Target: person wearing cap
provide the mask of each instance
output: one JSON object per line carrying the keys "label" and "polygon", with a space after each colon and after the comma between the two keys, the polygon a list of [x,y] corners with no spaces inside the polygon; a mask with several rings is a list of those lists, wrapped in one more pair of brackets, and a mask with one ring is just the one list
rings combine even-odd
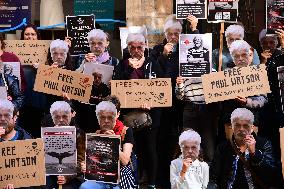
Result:
{"label": "person wearing cap", "polygon": [[179,144],[182,154],[180,157],[172,161],[170,167],[170,173],[171,189],[203,189],[207,188],[207,186],[209,179],[209,167],[207,163],[199,160],[200,146],[201,142],[201,138],[199,134],[193,130],[189,129],[181,133],[179,137]]}
{"label": "person wearing cap", "polygon": [[[244,27],[240,25],[231,25],[226,28],[225,35],[227,47],[224,46],[222,52],[222,70],[227,69],[225,68],[230,68],[235,66],[233,60],[233,59],[229,51],[230,45],[235,41],[244,39]],[[218,70],[219,60],[219,49],[214,49],[212,53],[212,64],[213,68],[217,71]],[[259,57],[256,50],[254,50],[253,57],[253,65],[257,65],[261,63],[260,62]]]}

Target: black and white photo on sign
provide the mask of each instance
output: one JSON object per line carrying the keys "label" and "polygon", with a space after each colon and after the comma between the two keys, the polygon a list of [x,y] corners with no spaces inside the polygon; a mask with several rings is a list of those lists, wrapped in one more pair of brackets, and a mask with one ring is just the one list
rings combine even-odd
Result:
{"label": "black and white photo on sign", "polygon": [[77,160],[76,137],[76,128],[72,126],[62,126],[58,127],[42,127],[41,129],[42,137],[44,141],[45,149],[45,155],[46,175],[71,175],[76,174],[77,170]]}
{"label": "black and white photo on sign", "polygon": [[71,55],[76,55],[85,54],[89,52],[90,50],[88,41],[87,37],[89,32],[93,29],[95,28],[95,16],[93,15],[81,15],[79,16],[67,16],[66,19],[67,36],[71,38],[71,44],[70,51]]}
{"label": "black and white photo on sign", "polygon": [[284,66],[279,66],[281,67],[277,67],[278,76],[279,86],[280,91],[281,101],[282,112],[284,112]]}
{"label": "black and white photo on sign", "polygon": [[0,65],[1,69],[3,69],[3,70],[6,76],[7,75],[8,75],[14,79],[19,81],[19,86],[21,86],[20,68],[20,62],[4,62],[4,63]]}
{"label": "black and white photo on sign", "polygon": [[177,19],[185,19],[188,15],[192,15],[200,19],[206,19],[207,13],[207,1],[205,0],[177,0],[176,3],[176,11]]}
{"label": "black and white photo on sign", "polygon": [[238,11],[238,0],[225,0],[221,2],[219,1],[221,0],[209,0],[208,5],[208,17],[207,17],[209,22],[215,22],[222,21],[231,22],[235,22],[237,21]]}
{"label": "black and white photo on sign", "polygon": [[185,77],[197,78],[202,76],[203,74],[207,74],[211,72],[212,47],[212,36],[211,32],[206,34],[184,34],[180,35],[180,39],[179,62],[179,68],[180,76]]}
{"label": "black and white photo on sign", "polygon": [[85,175],[86,179],[100,181],[100,182],[117,184],[119,180],[119,159],[120,139],[120,135],[109,135],[91,134],[87,134],[86,137],[86,173]]}
{"label": "black and white photo on sign", "polygon": [[101,64],[94,62],[84,63],[84,71],[83,73],[88,75],[92,75],[93,76],[97,78],[95,79],[100,79],[103,84],[104,82],[107,86],[109,83],[109,82],[112,78],[114,67],[114,66],[107,65]]}

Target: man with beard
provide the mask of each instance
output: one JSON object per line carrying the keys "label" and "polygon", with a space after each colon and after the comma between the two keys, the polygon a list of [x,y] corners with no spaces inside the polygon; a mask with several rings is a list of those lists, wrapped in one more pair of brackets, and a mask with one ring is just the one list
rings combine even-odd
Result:
{"label": "man with beard", "polygon": [[217,185],[221,189],[229,188],[234,189],[239,188],[243,189],[254,188],[269,188],[276,183],[275,176],[277,172],[275,161],[272,151],[272,146],[270,142],[263,138],[257,137],[253,131],[254,114],[246,108],[236,108],[231,115],[231,121],[233,132],[232,139],[226,141],[218,146],[211,166],[210,167],[210,178],[211,184]]}
{"label": "man with beard", "polygon": [[[19,127],[17,127],[15,126],[17,118],[17,111],[14,111],[14,106],[12,102],[8,100],[6,100],[0,99],[0,142],[7,141],[23,140],[32,138],[26,131]],[[9,184],[3,189],[14,189],[14,188],[13,184]]]}
{"label": "man with beard", "polygon": [[201,37],[199,36],[195,36],[193,39],[194,47],[190,48],[187,53],[188,62],[197,62],[195,63],[209,62],[209,51],[208,49],[203,47],[203,41]]}

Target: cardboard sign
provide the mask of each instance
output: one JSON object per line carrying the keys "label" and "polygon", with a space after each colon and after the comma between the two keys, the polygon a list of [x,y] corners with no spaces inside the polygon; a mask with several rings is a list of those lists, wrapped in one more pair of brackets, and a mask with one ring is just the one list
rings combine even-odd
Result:
{"label": "cardboard sign", "polygon": [[72,55],[87,54],[90,50],[89,43],[87,38],[88,34],[91,30],[95,28],[95,19],[94,15],[87,15],[83,16],[67,16],[66,18],[67,36],[72,38],[71,49],[70,47],[70,52]]}
{"label": "cardboard sign", "polygon": [[43,64],[47,62],[47,57],[48,51],[51,41],[49,40],[6,40],[5,43],[6,44],[5,51],[10,52],[11,52],[17,55],[20,60],[21,64],[26,64],[31,65],[35,63]]}
{"label": "cardboard sign", "polygon": [[273,29],[284,29],[284,0],[266,0],[266,19],[267,17],[266,24],[267,24],[266,28]]}
{"label": "cardboard sign", "polygon": [[111,80],[111,94],[117,96],[121,103],[121,108],[140,108],[142,103],[147,103],[151,107],[168,107],[172,106],[172,94],[171,79],[167,78],[161,79],[143,79],[121,80]]}
{"label": "cardboard sign", "polygon": [[77,160],[76,137],[76,128],[71,126],[62,126],[58,127],[41,127],[41,137],[44,141],[45,147],[45,159],[46,175],[73,175],[77,173]]}
{"label": "cardboard sign", "polygon": [[61,96],[65,93],[72,99],[73,99],[85,102],[89,102],[90,97],[93,83],[93,77],[77,72],[49,66],[47,65],[40,65],[37,72],[34,88],[34,91],[42,92],[47,94],[51,94]]}
{"label": "cardboard sign", "polygon": [[96,62],[92,62],[90,63],[85,63],[84,66],[84,74],[91,75],[91,76],[96,73],[101,75],[102,77],[101,79],[104,84],[109,85],[109,82],[112,78],[114,67],[114,66],[107,65],[95,63]]}
{"label": "cardboard sign", "polygon": [[207,0],[177,0],[176,3],[176,7],[177,19],[186,19],[188,15],[192,15],[200,19],[206,19],[207,17]]}
{"label": "cardboard sign", "polygon": [[201,77],[201,75],[210,73],[211,72],[212,58],[212,36],[211,32],[206,34],[181,34],[179,40],[180,40],[179,51],[179,68],[180,76],[185,77],[189,77],[194,78]]}
{"label": "cardboard sign", "polygon": [[24,187],[45,185],[45,178],[46,178],[45,174],[44,153],[44,145],[42,139],[30,139],[28,140],[22,140],[14,141],[0,142],[0,188],[4,188],[8,184],[13,184],[15,188]]}
{"label": "cardboard sign", "polygon": [[262,64],[255,66],[239,67],[235,67],[231,69],[227,69],[223,71],[204,75],[201,77],[203,86],[205,99],[206,103],[210,103],[232,99],[234,99],[238,96],[245,97],[263,94],[269,93],[271,92],[265,67],[266,66]]}
{"label": "cardboard sign", "polygon": [[86,134],[86,171],[85,175],[86,179],[104,182],[105,183],[109,183],[118,184],[119,180],[119,159],[120,139],[120,135],[104,135],[90,134]]}
{"label": "cardboard sign", "polygon": [[280,128],[279,130],[280,134],[280,141],[281,155],[282,169],[282,174],[284,179],[284,128]]}
{"label": "cardboard sign", "polygon": [[4,86],[3,88],[1,85],[0,90],[0,99],[7,99],[7,88]]}
{"label": "cardboard sign", "polygon": [[207,18],[208,22],[228,22],[233,23],[237,22],[238,10],[238,0],[209,0],[208,5],[208,16]]}

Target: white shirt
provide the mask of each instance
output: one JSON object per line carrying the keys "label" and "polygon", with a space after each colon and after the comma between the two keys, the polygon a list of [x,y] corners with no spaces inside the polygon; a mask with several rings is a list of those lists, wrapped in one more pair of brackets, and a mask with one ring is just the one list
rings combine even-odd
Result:
{"label": "white shirt", "polygon": [[207,188],[207,185],[209,181],[209,167],[207,163],[205,162],[200,162],[198,159],[193,162],[186,173],[184,179],[181,179],[180,174],[180,173],[182,169],[183,162],[181,157],[179,157],[171,162],[170,171],[170,176],[171,188],[174,189],[203,189]]}

